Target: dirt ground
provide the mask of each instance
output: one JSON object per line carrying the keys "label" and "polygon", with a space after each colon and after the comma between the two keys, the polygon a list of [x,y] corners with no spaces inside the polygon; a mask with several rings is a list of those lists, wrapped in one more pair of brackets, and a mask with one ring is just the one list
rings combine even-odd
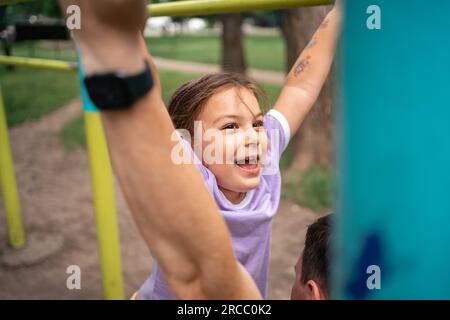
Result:
{"label": "dirt ground", "polygon": [[[0,299],[102,299],[103,297],[90,183],[87,154],[85,150],[65,151],[58,136],[59,130],[69,121],[81,113],[81,102],[77,100],[38,121],[10,129],[10,136],[25,223],[26,231],[61,235],[64,239],[63,247],[58,253],[35,265],[26,267],[12,268],[0,265]],[[273,225],[273,230],[269,287],[269,298],[274,299],[289,299],[294,274],[293,268],[303,244],[306,226],[318,216],[314,213],[290,202],[282,202]],[[121,194],[116,185],[118,215],[125,291],[127,297],[138,289],[151,271],[151,256],[138,232]],[[66,286],[66,268],[71,265],[78,265],[81,269],[81,290],[68,290]],[[7,250],[7,233],[3,203],[0,196],[0,256]]]}

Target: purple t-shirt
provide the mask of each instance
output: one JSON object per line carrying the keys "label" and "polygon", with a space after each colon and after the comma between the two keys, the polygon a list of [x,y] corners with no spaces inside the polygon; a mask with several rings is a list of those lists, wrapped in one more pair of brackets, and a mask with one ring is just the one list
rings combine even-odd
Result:
{"label": "purple t-shirt", "polygon": [[[205,182],[228,226],[231,236],[235,255],[239,262],[245,267],[256,283],[263,297],[267,299],[267,283],[272,222],[280,201],[281,181],[279,166],[280,157],[290,140],[290,130],[286,119],[278,110],[272,109],[265,116],[264,125],[269,141],[269,146],[261,177],[261,181],[258,187],[246,193],[245,198],[238,204],[231,203],[219,189],[215,176],[196,158],[195,162],[203,177]],[[152,273],[139,290],[139,298],[156,300],[167,299],[175,299],[174,294],[169,289],[156,259],[153,264]],[[189,151],[193,157],[197,157],[188,142],[182,140],[183,147]]]}

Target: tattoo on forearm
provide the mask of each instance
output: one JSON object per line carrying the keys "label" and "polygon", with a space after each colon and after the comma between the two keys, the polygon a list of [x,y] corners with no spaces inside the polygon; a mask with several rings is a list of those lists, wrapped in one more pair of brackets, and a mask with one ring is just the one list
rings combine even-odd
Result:
{"label": "tattoo on forearm", "polygon": [[325,19],[321,24],[319,28],[322,29],[327,27],[329,22],[328,19]]}
{"label": "tattoo on forearm", "polygon": [[295,67],[293,71],[294,72],[294,76],[297,77],[310,65],[310,56],[305,57],[307,58],[300,59],[300,60]]}
{"label": "tattoo on forearm", "polygon": [[311,40],[306,47],[307,48],[312,48],[317,43],[316,38],[312,38]]}

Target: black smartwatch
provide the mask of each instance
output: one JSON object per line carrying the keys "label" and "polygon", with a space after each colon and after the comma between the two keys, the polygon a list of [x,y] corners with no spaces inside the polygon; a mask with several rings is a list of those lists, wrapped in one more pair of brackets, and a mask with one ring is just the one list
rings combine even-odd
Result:
{"label": "black smartwatch", "polygon": [[98,109],[103,110],[119,110],[130,107],[140,98],[149,92],[152,88],[154,83],[151,71],[148,62],[145,60],[145,67],[143,71],[136,74],[129,75],[118,72],[114,72],[102,74],[94,74],[89,76],[85,76],[84,81],[89,97]]}

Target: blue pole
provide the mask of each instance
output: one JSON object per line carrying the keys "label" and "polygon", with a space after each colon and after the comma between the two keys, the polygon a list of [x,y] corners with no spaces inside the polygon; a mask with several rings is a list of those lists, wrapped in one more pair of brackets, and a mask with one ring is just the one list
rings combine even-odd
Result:
{"label": "blue pole", "polygon": [[[335,298],[354,299],[450,299],[450,102],[450,18],[450,1],[431,2],[423,0],[347,0],[344,11],[345,20],[340,51],[341,69],[339,78],[340,106],[338,121],[337,233],[333,280],[333,293]],[[381,9],[381,29],[368,29],[366,23],[371,15],[366,12],[368,7],[374,3]],[[374,267],[379,266],[380,289],[374,288]]]}

